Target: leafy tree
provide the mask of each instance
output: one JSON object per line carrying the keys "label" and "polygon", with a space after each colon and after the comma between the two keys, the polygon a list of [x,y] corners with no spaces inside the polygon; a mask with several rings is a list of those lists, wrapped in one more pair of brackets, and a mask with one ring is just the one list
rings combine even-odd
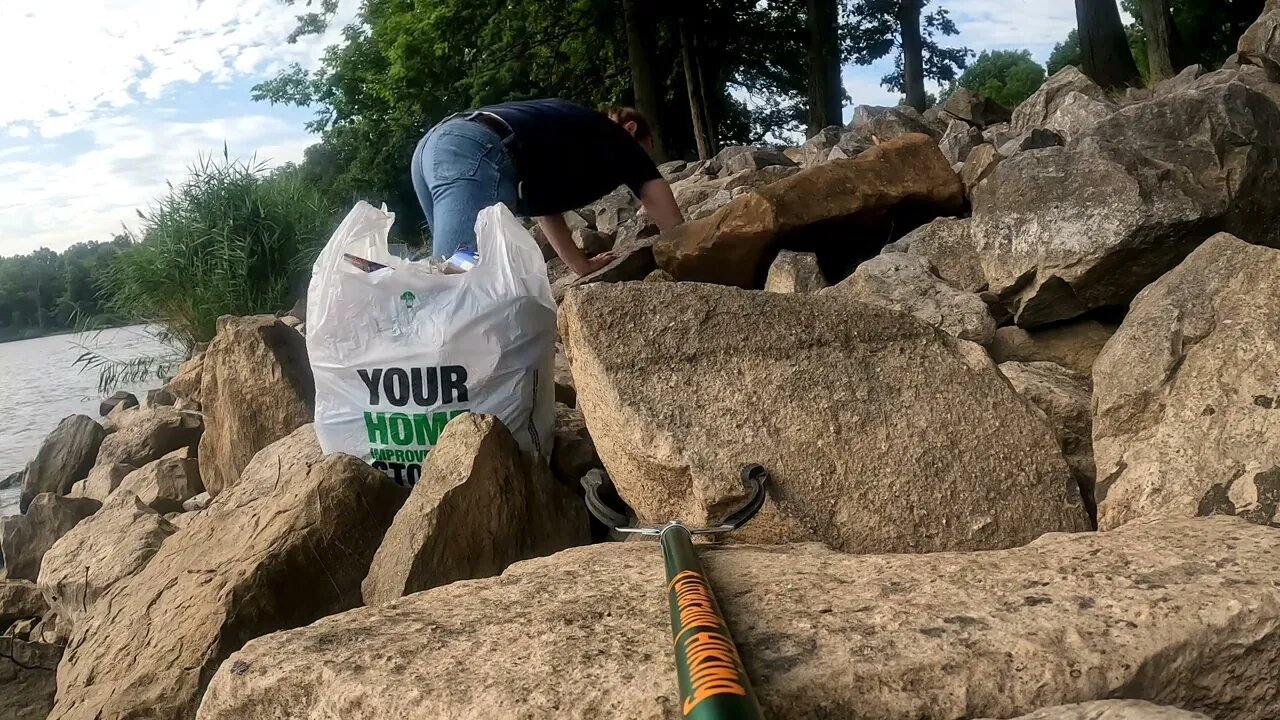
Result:
{"label": "leafy tree", "polygon": [[[1167,10],[1167,22],[1171,22],[1167,29],[1171,66],[1175,71],[1193,62],[1212,67],[1216,66],[1235,51],[1238,39],[1262,12],[1264,0],[1162,0]],[[1140,61],[1147,60],[1149,40],[1147,28],[1150,23],[1142,5],[1146,0],[1122,0],[1122,7],[1137,21],[1129,27],[1134,40],[1135,55]]]}
{"label": "leafy tree", "polygon": [[1067,66],[1073,66],[1079,68],[1083,66],[1083,58],[1081,53],[1078,29],[1072,29],[1064,40],[1056,45],[1050,55],[1046,64],[1046,72],[1048,76],[1052,76]]}
{"label": "leafy tree", "polygon": [[44,247],[26,255],[0,258],[0,340],[16,339],[75,329],[82,324],[118,324],[116,319],[107,314],[106,301],[99,294],[98,283],[114,256],[129,245],[128,239],[118,235],[114,241],[78,243],[58,253]]}
{"label": "leafy tree", "polygon": [[947,10],[941,7],[925,15],[931,0],[854,0],[849,31],[852,56],[859,64],[868,64],[895,52],[895,71],[882,78],[882,84],[890,89],[906,93],[908,104],[923,112],[928,103],[923,82],[929,78],[940,83],[952,83],[966,66],[972,51],[965,47],[956,48],[939,45],[939,38],[957,35],[958,31]]}
{"label": "leafy tree", "polygon": [[1015,107],[1036,91],[1045,81],[1045,69],[1033,60],[1029,50],[1015,51],[983,51],[961,76],[955,84],[991,98],[1009,108]]}

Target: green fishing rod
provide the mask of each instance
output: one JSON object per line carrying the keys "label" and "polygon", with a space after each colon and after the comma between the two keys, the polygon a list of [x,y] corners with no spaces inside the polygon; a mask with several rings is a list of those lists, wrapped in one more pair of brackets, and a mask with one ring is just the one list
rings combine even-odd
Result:
{"label": "green fishing rod", "polygon": [[666,586],[672,629],[673,647],[680,698],[681,717],[687,720],[763,720],[763,715],[738,651],[696,552],[692,536],[726,533],[738,529],[752,519],[764,504],[768,474],[758,465],[743,469],[741,478],[750,498],[745,505],[715,527],[691,528],[675,519],[660,527],[630,527],[628,518],[605,504],[598,494],[604,478],[597,469],[582,479],[588,508],[599,521],[617,531],[658,537],[665,558]]}

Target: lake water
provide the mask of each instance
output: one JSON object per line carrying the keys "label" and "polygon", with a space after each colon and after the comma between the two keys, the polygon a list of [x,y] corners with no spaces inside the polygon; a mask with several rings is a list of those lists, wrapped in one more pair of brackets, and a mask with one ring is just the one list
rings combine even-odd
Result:
{"label": "lake water", "polygon": [[[145,326],[134,326],[88,334],[55,336],[0,344],[0,480],[21,469],[34,455],[45,436],[65,417],[74,414],[85,414],[100,420],[97,411],[102,396],[97,389],[98,376],[95,371],[81,371],[72,365],[87,345],[104,356],[123,361],[140,357],[170,355],[172,351],[149,335]],[[19,488],[0,490],[0,516],[18,513]],[[142,398],[146,390],[161,385],[161,379],[153,378],[140,383],[121,387]]]}

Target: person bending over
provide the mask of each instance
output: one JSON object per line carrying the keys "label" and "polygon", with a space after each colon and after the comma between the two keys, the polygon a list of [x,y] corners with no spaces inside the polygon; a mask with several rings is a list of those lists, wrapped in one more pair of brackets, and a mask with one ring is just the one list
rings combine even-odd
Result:
{"label": "person bending over", "polygon": [[589,259],[573,241],[563,213],[595,202],[622,184],[631,188],[660,230],[665,231],[684,221],[670,188],[651,159],[652,137],[648,122],[636,109],[612,107],[606,115],[557,98],[498,104],[451,116],[432,128],[418,143],[412,160],[412,183],[433,236],[433,255],[451,257],[458,249],[476,251],[475,222],[480,210],[502,201],[518,215],[536,218],[550,244],[567,266],[581,276],[605,267],[614,257],[610,252]]}

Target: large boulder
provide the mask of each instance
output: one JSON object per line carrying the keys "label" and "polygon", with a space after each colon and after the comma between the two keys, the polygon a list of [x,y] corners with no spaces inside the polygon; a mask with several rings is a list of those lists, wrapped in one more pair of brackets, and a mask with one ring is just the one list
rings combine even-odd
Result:
{"label": "large boulder", "polygon": [[101,507],[101,503],[95,499],[58,496],[52,493],[43,493],[34,499],[25,514],[5,518],[0,526],[0,545],[8,578],[35,581],[38,577],[43,557],[55,542],[83,520],[92,515]]}
{"label": "large boulder", "polygon": [[1078,69],[1072,66],[1067,66],[1043,82],[1040,88],[1014,110],[1012,117],[1011,128],[1014,132],[1021,133],[1032,129],[1045,127],[1049,120],[1069,98],[1074,93],[1099,102],[1109,102],[1106,92]]}
{"label": "large boulder", "polygon": [[[1139,698],[1235,720],[1270,720],[1280,716],[1280,695],[1273,680],[1280,671],[1280,533],[1227,517],[1136,525],[1110,533],[1047,536],[1024,548],[985,553],[867,556],[842,554],[818,547],[704,547],[699,552],[766,716],[791,720],[1012,717],[1047,706],[1106,698]],[[518,564],[499,578],[457,584],[410,596],[388,607],[364,608],[251,642],[222,665],[210,683],[198,720],[293,719],[332,717],[568,720],[614,716],[650,720],[680,717],[671,660],[671,637],[661,554],[652,543],[597,544]]]}
{"label": "large boulder", "polygon": [[1208,715],[1155,704],[1140,700],[1098,700],[1088,702],[1044,708],[1028,714],[1020,716],[1013,720],[1212,720]]}
{"label": "large boulder", "polygon": [[840,126],[830,126],[820,130],[799,147],[799,158],[796,163],[803,168],[808,168],[826,161],[831,151],[839,141],[843,131]]}
{"label": "large boulder", "polygon": [[1053,429],[1074,477],[1091,512],[1095,512],[1094,495],[1096,472],[1092,448],[1091,381],[1087,374],[1073,371],[1051,362],[1005,362],[998,366],[1001,372],[1021,395],[1042,412]]}
{"label": "large boulder", "polygon": [[1265,57],[1272,61],[1280,63],[1280,3],[1275,0],[1270,0],[1265,7],[1262,14],[1238,41],[1238,51],[1243,54]]}
{"label": "large boulder", "polygon": [[973,149],[984,143],[981,131],[968,123],[958,120],[953,120],[948,126],[939,143],[940,148],[944,156],[950,164],[964,163]]}
{"label": "large boulder", "polygon": [[885,249],[885,253],[898,251],[923,258],[929,262],[937,276],[956,289],[971,293],[980,293],[988,287],[976,249],[976,244],[970,232],[971,221],[967,219],[940,218],[915,230]]}
{"label": "large boulder", "polygon": [[708,217],[687,222],[661,235],[652,247],[657,264],[678,280],[691,280],[753,288],[760,287],[764,278],[764,263],[771,255],[771,251],[785,243],[817,243],[842,251],[862,250],[871,255],[884,243],[883,236],[866,231],[895,218],[911,227],[940,214],[954,214],[964,203],[963,186],[931,138],[914,133],[878,146],[854,159],[824,163],[738,197]]}
{"label": "large boulder", "polygon": [[962,168],[959,173],[967,195],[971,195],[975,188],[988,177],[1003,158],[994,144],[985,143],[974,148],[969,154]]}
{"label": "large boulder", "polygon": [[828,284],[820,267],[817,256],[812,253],[801,253],[785,250],[779,252],[769,267],[764,287],[764,291],[783,293],[813,293],[826,288]]}
{"label": "large boulder", "polygon": [[760,170],[764,168],[777,166],[784,167],[794,167],[796,163],[780,151],[769,148],[750,148],[746,151],[737,153],[722,162],[722,174],[730,175],[746,171]]}
{"label": "large boulder", "polygon": [[139,403],[138,399],[133,394],[126,391],[118,391],[110,396],[102,400],[99,405],[99,415],[105,417],[114,409],[120,406],[126,408],[137,407]]}
{"label": "large boulder", "polygon": [[74,483],[85,478],[94,464],[102,441],[106,436],[106,432],[98,422],[85,415],[74,415],[64,418],[42,443],[34,459],[28,464],[22,483],[20,508],[23,513],[37,494],[44,493],[67,494]]}
{"label": "large boulder", "polygon": [[126,463],[95,465],[87,478],[74,484],[68,497],[91,498],[103,503],[115,489],[119,487],[126,477],[139,468]]}
{"label": "large boulder", "polygon": [[1123,107],[1070,146],[1020,154],[1005,160],[973,192],[972,231],[990,288],[1013,308],[1018,325],[1028,327],[1072,318],[1092,309],[1126,305],[1136,293],[1179,262],[1216,230],[1234,230],[1253,243],[1280,245],[1280,205],[1274,189],[1280,185],[1280,110],[1271,100],[1240,83],[1230,82]]}
{"label": "large boulder", "polygon": [[175,375],[165,384],[164,389],[174,397],[192,402],[199,403],[201,399],[200,392],[202,381],[204,353],[199,353],[183,363],[179,366]]}
{"label": "large boulder", "polygon": [[193,716],[208,678],[223,659],[252,637],[301,625],[361,604],[359,585],[384,534],[407,492],[369,465],[347,455],[323,455],[310,424],[259,452],[236,483],[177,533],[168,538],[148,564],[134,576],[111,587],[76,625],[59,672],[58,699],[49,720],[98,717],[145,717],[155,720],[176,720]]}
{"label": "large boulder", "polygon": [[525,456],[507,429],[494,416],[466,413],[450,423],[422,467],[422,473],[403,509],[399,512],[376,553],[361,589],[365,604],[383,606],[403,596],[452,582],[498,575],[511,563],[591,542],[585,506],[572,491],[555,481],[542,458]]}
{"label": "large boulder", "polygon": [[992,125],[1010,121],[1011,112],[995,100],[962,87],[951,94],[941,109],[943,116],[961,121],[980,130]]}
{"label": "large boulder", "polygon": [[303,336],[274,317],[263,315],[247,317],[223,316],[217,322],[217,334],[204,355],[201,377],[200,401],[206,420],[205,432],[199,447],[200,476],[206,488],[215,496],[235,483],[241,472],[258,451],[313,420],[314,412],[314,384]]}
{"label": "large boulder", "polygon": [[919,256],[903,253],[884,253],[860,265],[849,278],[822,292],[829,295],[845,297],[911,314],[953,336],[986,346],[991,343],[997,327],[997,323],[983,300],[976,294],[956,289],[939,278],[929,260]]}
{"label": "large boulder", "polygon": [[40,720],[46,717],[53,705],[56,686],[56,671],[63,650],[59,646],[37,642],[27,642],[14,638],[0,637],[0,718],[7,720]]}
{"label": "large boulder", "polygon": [[1043,328],[1028,330],[1012,326],[999,328],[989,350],[994,361],[998,363],[1011,362],[1051,362],[1078,373],[1090,375],[1096,358],[1115,331],[1115,326],[1089,319]]}
{"label": "large boulder", "polygon": [[1074,90],[1065,94],[1058,106],[1045,122],[1045,128],[1056,133],[1066,141],[1083,136],[1090,132],[1101,122],[1118,110],[1120,107],[1109,101],[1099,100]]}
{"label": "large boulder", "polygon": [[42,617],[48,610],[48,605],[36,584],[28,580],[0,579],[0,633],[15,621]]}
{"label": "large boulder", "polygon": [[760,463],[773,475],[770,499],[758,519],[734,537],[750,542],[820,540],[848,552],[912,552],[1005,547],[1022,544],[1046,532],[1084,530],[1088,525],[1079,494],[1049,428],[1015,393],[978,347],[953,339],[907,314],[840,297],[759,293],[693,283],[639,283],[585,288],[570,294],[561,308],[560,321],[588,429],[619,493],[646,523],[679,519],[698,525],[711,524],[744,498],[738,472],[744,465]]}
{"label": "large boulder", "polygon": [[114,493],[97,513],[81,522],[54,544],[44,556],[39,575],[39,586],[49,604],[67,624],[65,631],[74,627],[93,604],[115,584],[138,573],[159,549],[163,541],[178,530],[129,491],[122,489]]}
{"label": "large boulder", "polygon": [[181,512],[185,501],[205,491],[199,472],[199,462],[189,448],[181,448],[126,475],[115,492],[128,491],[158,513]]}
{"label": "large boulder", "polygon": [[1094,367],[1094,446],[1098,467],[1099,527],[1106,530],[1145,516],[1235,514],[1262,524],[1280,522],[1280,347],[1280,250],[1255,246],[1223,233],[1210,239],[1172,271],[1138,295],[1119,330],[1103,350]]}
{"label": "large boulder", "polygon": [[936,140],[940,133],[937,129],[931,127],[915,109],[908,106],[877,106],[859,105],[854,108],[852,120],[847,129],[855,134],[866,138],[868,142],[875,144],[886,142],[911,134],[928,134]]}

